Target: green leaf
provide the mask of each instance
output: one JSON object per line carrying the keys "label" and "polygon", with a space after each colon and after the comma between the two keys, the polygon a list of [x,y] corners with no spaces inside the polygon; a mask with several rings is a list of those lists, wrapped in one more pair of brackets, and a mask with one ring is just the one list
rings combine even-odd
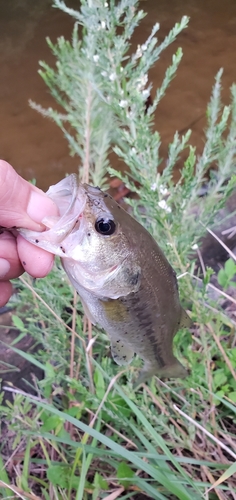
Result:
{"label": "green leaf", "polygon": [[48,378],[54,378],[55,376],[55,371],[53,366],[50,362],[46,362],[45,367],[45,373]]}
{"label": "green leaf", "polygon": [[54,430],[60,425],[63,423],[63,420],[59,417],[56,415],[50,415],[45,421],[44,419],[44,423],[41,428],[42,430],[47,432],[53,430]]}
{"label": "green leaf", "polygon": [[230,392],[228,395],[229,399],[231,399],[235,404],[236,402],[236,391],[232,391],[234,392]]}
{"label": "green leaf", "polygon": [[70,470],[68,466],[64,466],[59,464],[57,465],[50,465],[47,470],[47,477],[50,482],[55,486],[60,486],[61,488],[65,488],[68,486],[70,475]]}
{"label": "green leaf", "polygon": [[[0,455],[0,481],[1,481],[7,485],[8,484],[10,484],[10,481],[8,475],[4,466],[4,463],[2,458]],[[4,495],[2,496],[4,497],[8,497],[10,498],[13,494],[12,490],[6,487],[4,488],[0,487],[0,494]]]}
{"label": "green leaf", "polygon": [[105,385],[103,376],[101,372],[98,368],[96,368],[94,374],[94,381],[96,389],[96,396],[100,399],[102,399],[105,393]]}
{"label": "green leaf", "polygon": [[227,285],[228,281],[228,277],[224,269],[220,269],[220,270],[217,277],[219,285],[220,284],[224,289]]}
{"label": "green leaf", "polygon": [[211,487],[208,491],[210,492],[210,491],[218,486],[227,480],[232,476],[236,474],[236,462],[234,462],[221,476]]}
{"label": "green leaf", "polygon": [[123,461],[119,463],[117,470],[117,477],[119,480],[120,484],[126,488],[130,485],[130,481],[133,477],[134,475],[134,471]]}
{"label": "green leaf", "polygon": [[217,407],[221,402],[221,397],[222,399],[225,395],[225,392],[222,390],[217,391],[214,395],[214,399],[213,397],[214,403]]}
{"label": "green leaf", "polygon": [[214,380],[215,388],[216,390],[218,387],[222,387],[227,382],[227,378],[223,371],[219,370],[218,369],[214,375],[213,380]]}
{"label": "green leaf", "polygon": [[97,472],[96,471],[94,478],[94,483],[95,487],[100,489],[107,490],[109,486],[108,487],[108,482]]}
{"label": "green leaf", "polygon": [[131,411],[124,400],[117,394],[113,395],[109,394],[107,401],[107,408],[112,409],[110,410],[114,411],[114,406],[115,404],[116,411],[120,413],[122,415],[120,416],[128,417],[131,415]]}
{"label": "green leaf", "polygon": [[231,279],[235,276],[236,272],[236,265],[233,259],[231,258],[225,262],[225,267],[224,265],[225,271],[229,279]]}
{"label": "green leaf", "polygon": [[17,316],[13,314],[12,316],[12,320],[15,327],[19,330],[25,332],[26,330],[25,326],[22,320]]}

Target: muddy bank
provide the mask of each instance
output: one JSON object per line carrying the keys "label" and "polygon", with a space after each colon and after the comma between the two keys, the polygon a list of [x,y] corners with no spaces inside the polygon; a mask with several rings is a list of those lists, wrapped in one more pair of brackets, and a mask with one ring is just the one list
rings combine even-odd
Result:
{"label": "muddy bank", "polygon": [[[16,340],[20,333],[14,326],[12,319],[13,310],[7,307],[0,309],[0,376],[1,382],[0,391],[1,393],[1,387],[13,387],[28,393],[35,393],[34,389],[35,381],[43,378],[43,371],[25,359],[11,348],[11,344]],[[24,352],[31,354],[35,352],[36,348],[36,344],[35,340],[29,333],[22,338],[14,347]],[[4,401],[8,400],[12,401],[13,397],[12,393],[4,389]],[[37,344],[37,350],[39,347]]]}

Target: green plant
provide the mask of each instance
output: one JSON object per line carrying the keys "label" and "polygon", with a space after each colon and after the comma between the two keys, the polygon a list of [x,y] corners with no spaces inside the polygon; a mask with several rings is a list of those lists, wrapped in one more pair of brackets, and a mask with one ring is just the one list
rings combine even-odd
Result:
{"label": "green plant", "polygon": [[225,262],[225,264],[224,268],[220,270],[217,277],[219,285],[226,289],[230,286],[236,287],[236,284],[234,280],[233,282],[233,279],[236,275],[236,264],[233,260],[232,257]]}

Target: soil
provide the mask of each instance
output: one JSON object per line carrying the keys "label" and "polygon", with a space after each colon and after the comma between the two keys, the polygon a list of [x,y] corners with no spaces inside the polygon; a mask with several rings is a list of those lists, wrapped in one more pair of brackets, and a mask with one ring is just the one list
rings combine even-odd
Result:
{"label": "soil", "polygon": [[[12,402],[12,393],[5,388],[9,386],[10,390],[12,386],[13,386],[20,390],[34,394],[34,380],[43,378],[43,371],[33,365],[12,349],[10,346],[13,342],[18,337],[20,332],[13,326],[12,317],[12,311],[6,307],[1,309],[0,310],[0,378],[2,381],[2,386],[4,389],[4,401],[8,400]],[[29,333],[16,344],[17,349],[19,349],[24,352],[31,353],[35,352],[35,341]]]}

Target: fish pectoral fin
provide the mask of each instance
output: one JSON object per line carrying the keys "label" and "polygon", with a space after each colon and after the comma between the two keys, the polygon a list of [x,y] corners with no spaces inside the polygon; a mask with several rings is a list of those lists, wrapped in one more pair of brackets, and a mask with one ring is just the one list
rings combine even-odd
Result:
{"label": "fish pectoral fin", "polygon": [[136,266],[136,263],[128,266],[124,266],[122,272],[123,270],[122,275],[124,282],[128,288],[129,292],[137,292],[139,289],[141,282],[141,276],[142,274],[141,267],[137,265]]}
{"label": "fish pectoral fin", "polygon": [[132,360],[134,355],[134,350],[129,347],[123,343],[123,341],[118,339],[116,340],[112,339],[111,342],[111,353],[114,360],[117,364],[121,366],[130,364]]}
{"label": "fish pectoral fin", "polygon": [[192,321],[188,314],[186,312],[182,307],[181,309],[181,313],[179,329],[182,328],[190,328],[192,325]]}
{"label": "fish pectoral fin", "polygon": [[80,300],[82,304],[84,311],[84,313],[88,320],[94,325],[98,322],[97,321],[93,315],[91,311],[87,305],[81,298],[80,296]]}
{"label": "fish pectoral fin", "polygon": [[143,383],[148,379],[155,375],[159,378],[185,378],[188,374],[188,372],[182,364],[176,359],[175,360],[172,364],[160,369],[156,368],[151,369],[150,366],[145,367],[145,364],[138,378],[134,383],[133,387],[134,387],[135,390],[139,385]]}

